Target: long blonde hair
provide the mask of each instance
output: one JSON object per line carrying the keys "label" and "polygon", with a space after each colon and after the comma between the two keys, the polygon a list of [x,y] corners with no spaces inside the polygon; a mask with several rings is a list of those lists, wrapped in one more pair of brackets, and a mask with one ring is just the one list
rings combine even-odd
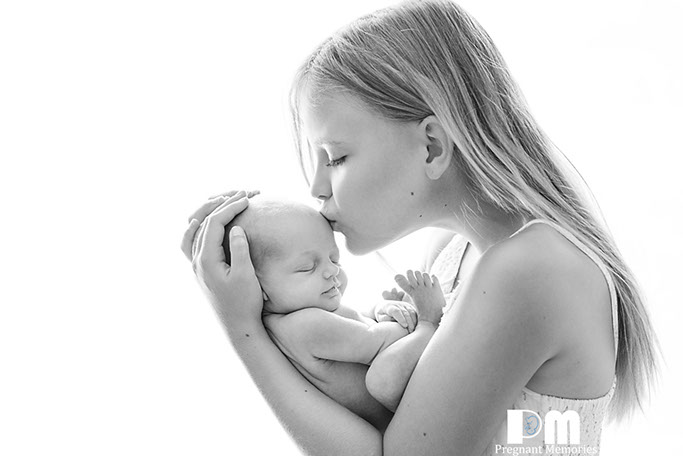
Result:
{"label": "long blonde hair", "polygon": [[[338,32],[318,46],[297,72],[290,96],[290,105],[300,162],[306,174],[299,106],[304,86],[310,94],[322,95],[336,91],[350,93],[381,116],[397,121],[414,122],[434,114],[455,144],[454,159],[464,172],[470,192],[479,201],[486,201],[509,213],[550,220],[570,231],[602,260],[614,282],[618,299],[618,350],[616,364],[617,387],[608,413],[613,420],[629,417],[637,404],[640,409],[657,379],[657,341],[645,306],[643,293],[633,273],[623,259],[590,191],[578,172],[546,136],[530,113],[521,91],[513,80],[501,55],[484,29],[458,5],[448,0],[406,1],[360,18]],[[464,214],[475,210],[464,206]]]}

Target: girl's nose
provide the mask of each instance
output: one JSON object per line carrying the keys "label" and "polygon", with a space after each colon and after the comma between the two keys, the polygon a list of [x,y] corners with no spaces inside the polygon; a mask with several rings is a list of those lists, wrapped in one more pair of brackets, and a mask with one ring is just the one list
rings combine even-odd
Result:
{"label": "girl's nose", "polygon": [[310,192],[313,197],[322,201],[329,199],[331,195],[331,188],[325,163],[326,163],[323,157],[318,156],[314,158],[314,174],[310,186]]}

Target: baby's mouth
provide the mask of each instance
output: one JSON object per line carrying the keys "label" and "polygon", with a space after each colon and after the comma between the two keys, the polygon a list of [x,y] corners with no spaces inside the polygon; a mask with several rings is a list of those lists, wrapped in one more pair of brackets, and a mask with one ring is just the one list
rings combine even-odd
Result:
{"label": "baby's mouth", "polygon": [[322,293],[323,294],[334,294],[334,293],[339,291],[338,288],[339,285],[337,284],[338,285],[333,285],[333,286]]}

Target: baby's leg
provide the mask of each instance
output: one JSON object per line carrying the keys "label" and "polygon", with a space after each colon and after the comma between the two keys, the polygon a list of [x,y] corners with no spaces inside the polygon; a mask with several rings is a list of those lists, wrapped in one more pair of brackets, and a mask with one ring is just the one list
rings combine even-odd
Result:
{"label": "baby's leg", "polygon": [[395,342],[377,355],[373,361],[366,377],[366,385],[370,394],[391,411],[396,410],[416,365],[440,320],[445,302],[438,280],[425,274],[408,271],[407,276],[397,276],[396,281],[399,285],[412,299],[414,304],[418,311],[418,319],[430,321],[433,325],[422,328]]}
{"label": "baby's leg", "polygon": [[[286,342],[277,338],[277,334],[272,334],[276,344],[300,373],[323,393],[370,423],[381,431],[385,430],[393,414],[372,397],[366,388],[365,379],[369,367],[362,364],[333,361],[318,358],[312,355],[306,346],[291,346],[291,342]],[[297,331],[297,327],[289,329]]]}

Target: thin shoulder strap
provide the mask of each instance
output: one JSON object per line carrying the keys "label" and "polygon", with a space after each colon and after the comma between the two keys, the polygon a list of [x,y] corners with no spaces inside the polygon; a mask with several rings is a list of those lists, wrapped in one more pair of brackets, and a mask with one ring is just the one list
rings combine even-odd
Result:
{"label": "thin shoulder strap", "polygon": [[575,245],[595,263],[601,270],[607,282],[610,296],[612,317],[613,334],[615,351],[615,359],[618,352],[618,322],[617,299],[616,289],[611,275],[602,261],[594,252],[587,247],[568,230],[551,221],[542,219],[534,219],[527,223],[509,237],[514,236],[529,226],[536,223],[544,223],[554,228]]}

